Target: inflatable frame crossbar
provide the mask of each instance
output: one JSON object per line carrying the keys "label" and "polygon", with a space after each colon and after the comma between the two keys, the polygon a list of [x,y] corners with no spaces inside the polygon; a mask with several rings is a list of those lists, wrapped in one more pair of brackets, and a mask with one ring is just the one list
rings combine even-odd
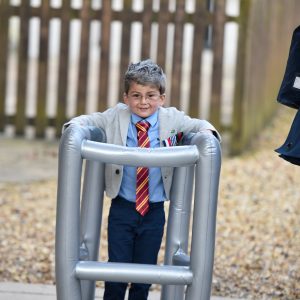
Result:
{"label": "inflatable frame crossbar", "polygon": [[[133,148],[107,144],[104,133],[100,128],[71,125],[65,130],[60,141],[57,204],[56,233],[56,260],[55,264],[57,295],[57,300],[91,300],[95,298],[95,281],[99,280],[104,281],[154,283],[162,284],[161,299],[166,300],[210,300],[214,255],[215,231],[219,179],[221,163],[221,151],[219,141],[210,133],[201,133],[186,135],[184,139],[184,146],[176,147],[151,149]],[[152,265],[98,262],[102,218],[104,187],[104,171],[106,163],[125,165],[157,167],[175,167],[172,184],[166,237],[164,266]],[[191,243],[189,248],[189,239],[190,217],[193,210],[193,214]],[[85,168],[82,167],[85,160]]]}
{"label": "inflatable frame crossbar", "polygon": [[107,263],[84,261],[82,261],[76,264],[75,273],[77,278],[85,280],[95,280],[125,282],[148,283],[182,285],[191,284],[193,274],[187,267],[171,266],[164,266],[140,264],[118,263]]}
{"label": "inflatable frame crossbar", "polygon": [[81,152],[83,158],[94,160],[106,163],[112,163],[122,165],[124,165],[154,167],[179,167],[189,165],[196,163],[199,157],[199,153],[196,146],[187,146],[168,148],[132,148],[110,144],[100,143],[85,140],[82,144]]}

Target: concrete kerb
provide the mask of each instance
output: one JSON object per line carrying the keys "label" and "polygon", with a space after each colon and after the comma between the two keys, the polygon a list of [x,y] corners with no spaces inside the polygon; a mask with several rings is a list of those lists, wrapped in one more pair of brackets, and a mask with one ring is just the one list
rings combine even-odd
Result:
{"label": "concrete kerb", "polygon": [[[0,300],[56,300],[56,290],[54,285],[35,284],[31,284],[12,282],[0,282]],[[160,291],[150,291],[148,299],[151,300],[160,300]],[[103,293],[103,289],[97,287],[96,291],[96,295],[95,300],[103,299],[102,297]],[[218,297],[214,296],[210,300],[238,300],[238,299]]]}

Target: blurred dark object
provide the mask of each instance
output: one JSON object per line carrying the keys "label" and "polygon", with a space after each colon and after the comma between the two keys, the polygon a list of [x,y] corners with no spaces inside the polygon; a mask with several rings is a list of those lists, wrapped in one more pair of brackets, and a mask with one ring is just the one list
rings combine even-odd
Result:
{"label": "blurred dark object", "polygon": [[278,154],[279,152],[279,157],[280,157],[295,165],[300,165],[300,110],[298,110],[295,116],[290,130],[287,138],[283,145],[275,150]]}
{"label": "blurred dark object", "polygon": [[278,94],[277,101],[282,104],[293,108],[298,110],[295,116],[287,138],[283,145],[275,150],[280,155],[278,156],[282,158],[291,163],[296,165],[300,165],[300,114],[299,110],[300,104],[300,26],[298,26],[293,33],[287,64],[283,80]]}
{"label": "blurred dark object", "polygon": [[287,64],[283,80],[278,94],[277,101],[282,104],[299,110],[300,104],[300,26],[298,26],[293,33]]}

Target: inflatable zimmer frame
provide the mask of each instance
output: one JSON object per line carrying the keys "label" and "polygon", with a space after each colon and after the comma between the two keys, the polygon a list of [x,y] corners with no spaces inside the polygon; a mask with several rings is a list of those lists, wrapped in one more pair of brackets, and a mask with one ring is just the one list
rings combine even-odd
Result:
{"label": "inflatable zimmer frame", "polygon": [[[105,143],[105,134],[101,129],[94,127],[81,127],[77,125],[70,125],[64,133],[60,141],[57,204],[56,237],[56,287],[58,300],[92,300],[95,296],[95,281],[154,283],[162,285],[161,300],[183,299],[192,300],[198,299],[205,300],[210,299],[214,257],[216,218],[219,180],[221,163],[221,151],[219,141],[210,133],[200,133],[187,135],[184,139],[183,146],[158,148],[130,148]],[[102,216],[104,188],[104,169],[105,163],[124,165],[156,167],[169,166],[175,167],[172,185],[166,239],[165,260],[163,265],[155,265],[120,263],[98,262]],[[188,256],[190,212],[193,211],[192,234],[190,249]],[[85,180],[81,179],[83,172]],[[85,159],[85,168],[82,167]]]}

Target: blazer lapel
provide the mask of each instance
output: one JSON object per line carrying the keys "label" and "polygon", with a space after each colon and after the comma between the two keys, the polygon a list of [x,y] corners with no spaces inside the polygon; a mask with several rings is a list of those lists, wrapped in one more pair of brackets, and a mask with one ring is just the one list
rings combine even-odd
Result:
{"label": "blazer lapel", "polygon": [[119,114],[119,122],[121,137],[122,141],[122,145],[125,146],[126,146],[127,137],[129,125],[130,119],[130,113],[128,109],[123,109],[125,110],[121,110]]}
{"label": "blazer lapel", "polygon": [[159,113],[159,130],[160,140],[162,144],[162,141],[177,133],[175,129],[174,128],[174,121],[170,122],[170,119],[168,118],[168,114],[165,108],[161,107],[160,106]]}

